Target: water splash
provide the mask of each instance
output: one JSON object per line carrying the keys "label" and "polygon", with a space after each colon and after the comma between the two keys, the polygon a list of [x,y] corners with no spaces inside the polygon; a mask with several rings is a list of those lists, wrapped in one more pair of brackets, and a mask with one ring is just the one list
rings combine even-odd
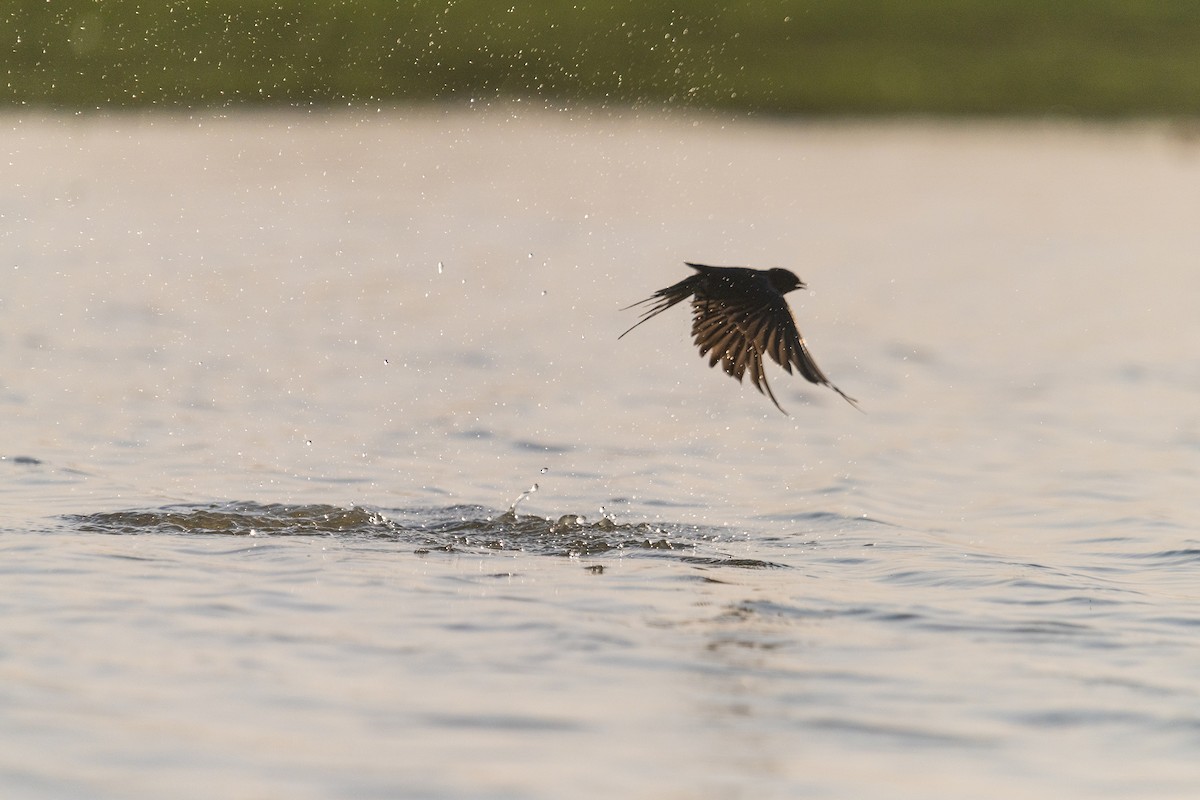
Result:
{"label": "water splash", "polygon": [[590,523],[583,515],[568,513],[553,517],[515,514],[516,503],[536,490],[536,486],[515,501],[512,508],[498,515],[481,506],[381,510],[354,506],[261,504],[249,502],[166,506],[161,508],[65,516],[66,522],[80,531],[113,535],[212,535],[262,538],[328,536],[344,544],[359,540],[383,541],[411,547],[408,551],[426,555],[433,552],[485,554],[502,551],[575,558],[611,555],[668,558],[683,564],[748,568],[776,567],[781,565],[753,559],[739,559],[714,549],[727,531],[689,526],[618,522],[604,510],[599,521]]}
{"label": "water splash", "polygon": [[516,517],[516,510],[518,505],[539,489],[539,484],[535,482],[529,489],[523,492],[511,503],[507,512],[510,516]]}

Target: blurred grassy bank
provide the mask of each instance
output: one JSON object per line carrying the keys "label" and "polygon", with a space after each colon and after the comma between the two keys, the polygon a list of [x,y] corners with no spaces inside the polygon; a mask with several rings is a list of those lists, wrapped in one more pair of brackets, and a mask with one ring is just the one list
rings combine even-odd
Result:
{"label": "blurred grassy bank", "polygon": [[1138,115],[1190,116],[1200,113],[1200,3],[1190,0],[763,0],[676,3],[449,0],[187,0],[9,0],[0,11],[3,104],[68,108],[224,106],[250,104],[390,104],[398,101],[539,98],[558,103],[739,109],[779,113],[875,114],[884,113]]}

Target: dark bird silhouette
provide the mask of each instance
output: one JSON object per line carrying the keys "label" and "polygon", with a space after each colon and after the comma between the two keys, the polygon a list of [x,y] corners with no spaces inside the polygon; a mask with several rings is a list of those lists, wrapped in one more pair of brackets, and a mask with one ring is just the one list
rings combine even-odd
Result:
{"label": "dark bird silhouette", "polygon": [[698,272],[628,307],[651,304],[638,321],[617,338],[622,338],[639,325],[688,298],[692,301],[692,336],[702,356],[711,353],[709,367],[721,362],[724,372],[740,381],[748,373],[755,388],[766,394],[780,411],[786,414],[776,399],[769,385],[764,368],[765,356],[769,356],[790,374],[794,366],[809,382],[827,386],[856,408],[857,402],[828,380],[813,359],[797,327],[784,297],[786,292],[807,287],[793,272],[779,268],[765,270],[737,267],[716,267],[684,262]]}

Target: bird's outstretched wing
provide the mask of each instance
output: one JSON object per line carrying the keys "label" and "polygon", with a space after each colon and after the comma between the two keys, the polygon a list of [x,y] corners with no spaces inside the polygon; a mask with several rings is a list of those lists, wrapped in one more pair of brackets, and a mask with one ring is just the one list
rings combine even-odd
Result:
{"label": "bird's outstretched wing", "polygon": [[693,338],[702,356],[711,353],[709,365],[714,366],[720,361],[725,372],[740,381],[748,373],[755,388],[770,398],[779,410],[786,414],[771,391],[764,368],[764,359],[767,355],[791,374],[794,366],[809,382],[828,386],[857,408],[857,403],[828,380],[816,364],[806,346],[783,297],[777,293],[751,291],[742,296],[725,296],[717,300],[699,293],[693,301]]}
{"label": "bird's outstretched wing", "polygon": [[628,306],[621,310],[653,303],[648,309],[643,312],[637,322],[620,335],[618,340],[643,323],[673,306],[694,295],[702,284],[703,277],[699,275],[693,275],[671,286],[655,292],[651,297]]}

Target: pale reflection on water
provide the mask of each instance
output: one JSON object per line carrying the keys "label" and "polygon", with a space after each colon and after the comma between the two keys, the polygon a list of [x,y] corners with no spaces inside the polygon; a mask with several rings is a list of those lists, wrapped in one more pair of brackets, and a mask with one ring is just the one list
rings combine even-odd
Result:
{"label": "pale reflection on water", "polygon": [[[349,115],[8,117],[0,132],[9,178],[0,197],[0,405],[5,421],[0,484],[4,714],[0,785],[12,796],[829,797],[1187,797],[1200,790],[1197,672],[1200,429],[1198,289],[1200,152],[1162,126],[826,124],[505,109]],[[637,314],[619,309],[686,275],[684,260],[792,268],[812,289],[788,296],[819,365],[866,410],[777,370],[770,376],[787,418],[756,392],[705,366],[688,341],[688,312],[678,307],[616,341]]]}

